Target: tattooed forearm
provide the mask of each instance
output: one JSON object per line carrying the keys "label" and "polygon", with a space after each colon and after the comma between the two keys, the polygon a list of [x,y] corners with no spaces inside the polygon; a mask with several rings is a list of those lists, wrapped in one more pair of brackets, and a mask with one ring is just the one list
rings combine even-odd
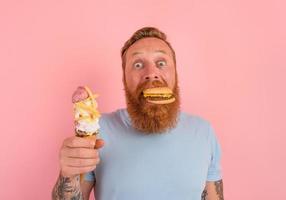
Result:
{"label": "tattooed forearm", "polygon": [[204,189],[201,195],[201,200],[224,200],[223,193],[223,185],[222,180],[217,180],[219,181],[206,181],[206,184]]}
{"label": "tattooed forearm", "polygon": [[64,177],[60,175],[55,186],[54,187],[52,193],[52,199],[55,200],[83,200],[82,193],[80,189],[80,180],[79,176],[78,176],[74,178]]}
{"label": "tattooed forearm", "polygon": [[214,184],[215,184],[215,188],[217,195],[219,198],[219,200],[224,200],[223,193],[223,184],[222,180],[218,180],[220,181],[215,181]]}
{"label": "tattooed forearm", "polygon": [[207,191],[208,190],[204,189],[201,196],[201,200],[206,200],[207,195]]}

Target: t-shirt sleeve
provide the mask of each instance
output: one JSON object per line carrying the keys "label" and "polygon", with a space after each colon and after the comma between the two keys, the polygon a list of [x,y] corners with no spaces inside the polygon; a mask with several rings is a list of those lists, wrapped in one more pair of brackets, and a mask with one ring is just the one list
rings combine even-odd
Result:
{"label": "t-shirt sleeve", "polygon": [[221,166],[221,148],[214,131],[213,127],[210,124],[209,126],[209,133],[211,148],[211,160],[209,165],[207,177],[207,181],[216,181],[222,179]]}
{"label": "t-shirt sleeve", "polygon": [[84,174],[84,180],[92,182],[95,181],[95,175],[94,171],[90,171],[92,172],[88,172]]}

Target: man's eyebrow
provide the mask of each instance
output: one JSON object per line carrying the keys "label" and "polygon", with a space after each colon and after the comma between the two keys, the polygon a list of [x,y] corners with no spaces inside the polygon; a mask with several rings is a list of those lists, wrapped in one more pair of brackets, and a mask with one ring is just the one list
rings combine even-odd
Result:
{"label": "man's eyebrow", "polygon": [[135,52],[131,54],[133,55],[131,56],[134,56],[138,54],[142,54],[142,52]]}
{"label": "man's eyebrow", "polygon": [[[166,51],[162,50],[157,50],[153,51],[156,53],[160,53],[167,54]],[[137,54],[141,54],[144,52],[135,52],[131,54],[133,55],[131,56],[139,55]]]}
{"label": "man's eyebrow", "polygon": [[155,52],[166,54],[167,54],[166,51],[162,50],[156,50]]}

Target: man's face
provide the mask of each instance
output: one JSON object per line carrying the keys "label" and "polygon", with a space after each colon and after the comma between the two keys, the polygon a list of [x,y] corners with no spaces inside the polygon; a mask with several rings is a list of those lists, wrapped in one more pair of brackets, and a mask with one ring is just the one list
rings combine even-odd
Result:
{"label": "man's face", "polygon": [[[126,55],[126,59],[125,74],[126,84],[130,92],[135,92],[137,86],[148,80],[152,82],[152,81],[157,80],[161,82],[166,81],[168,87],[173,90],[175,85],[175,64],[173,59],[172,52],[168,45],[163,41],[159,39],[155,38],[145,38],[137,41],[127,50]],[[153,87],[151,84],[149,87]]]}
{"label": "man's face", "polygon": [[[164,133],[167,129],[172,128],[176,125],[180,102],[178,85],[177,82],[177,77],[175,65],[171,50],[165,42],[156,38],[145,38],[137,41],[126,51],[126,62],[123,81],[124,83],[127,105],[127,109],[134,127],[139,130],[146,133]],[[172,103],[159,105],[157,104],[148,103],[143,96],[142,92],[146,89],[154,87],[168,87],[173,91],[176,101]]]}

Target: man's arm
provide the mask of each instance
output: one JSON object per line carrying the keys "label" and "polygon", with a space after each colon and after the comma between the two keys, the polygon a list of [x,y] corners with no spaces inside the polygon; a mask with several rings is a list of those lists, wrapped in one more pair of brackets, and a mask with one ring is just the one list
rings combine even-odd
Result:
{"label": "man's arm", "polygon": [[219,181],[207,181],[206,184],[205,189],[203,191],[201,196],[201,200],[224,200],[223,193],[223,181],[221,180],[217,180]]}
{"label": "man's arm", "polygon": [[90,139],[73,136],[64,140],[63,145],[60,151],[60,174],[52,192],[52,200],[70,200],[68,199],[76,200],[84,200],[88,199],[91,191],[94,185],[93,181],[90,182],[86,181],[80,181],[80,174],[84,174],[93,171],[96,167],[100,160],[99,155],[98,149],[104,146],[104,141],[101,139],[96,139],[96,141]]}
{"label": "man's arm", "polygon": [[80,181],[80,177],[79,175],[74,177],[64,177],[60,175],[53,189],[52,195],[52,199],[55,200],[88,200],[90,195],[90,193],[94,185],[94,182],[84,181],[83,180],[81,184]]}
{"label": "man's arm", "polygon": [[82,195],[84,200],[88,200],[90,196],[90,194],[93,188],[94,188],[95,191],[95,182],[91,181],[93,182],[89,181],[82,181],[81,183],[81,187]]}

